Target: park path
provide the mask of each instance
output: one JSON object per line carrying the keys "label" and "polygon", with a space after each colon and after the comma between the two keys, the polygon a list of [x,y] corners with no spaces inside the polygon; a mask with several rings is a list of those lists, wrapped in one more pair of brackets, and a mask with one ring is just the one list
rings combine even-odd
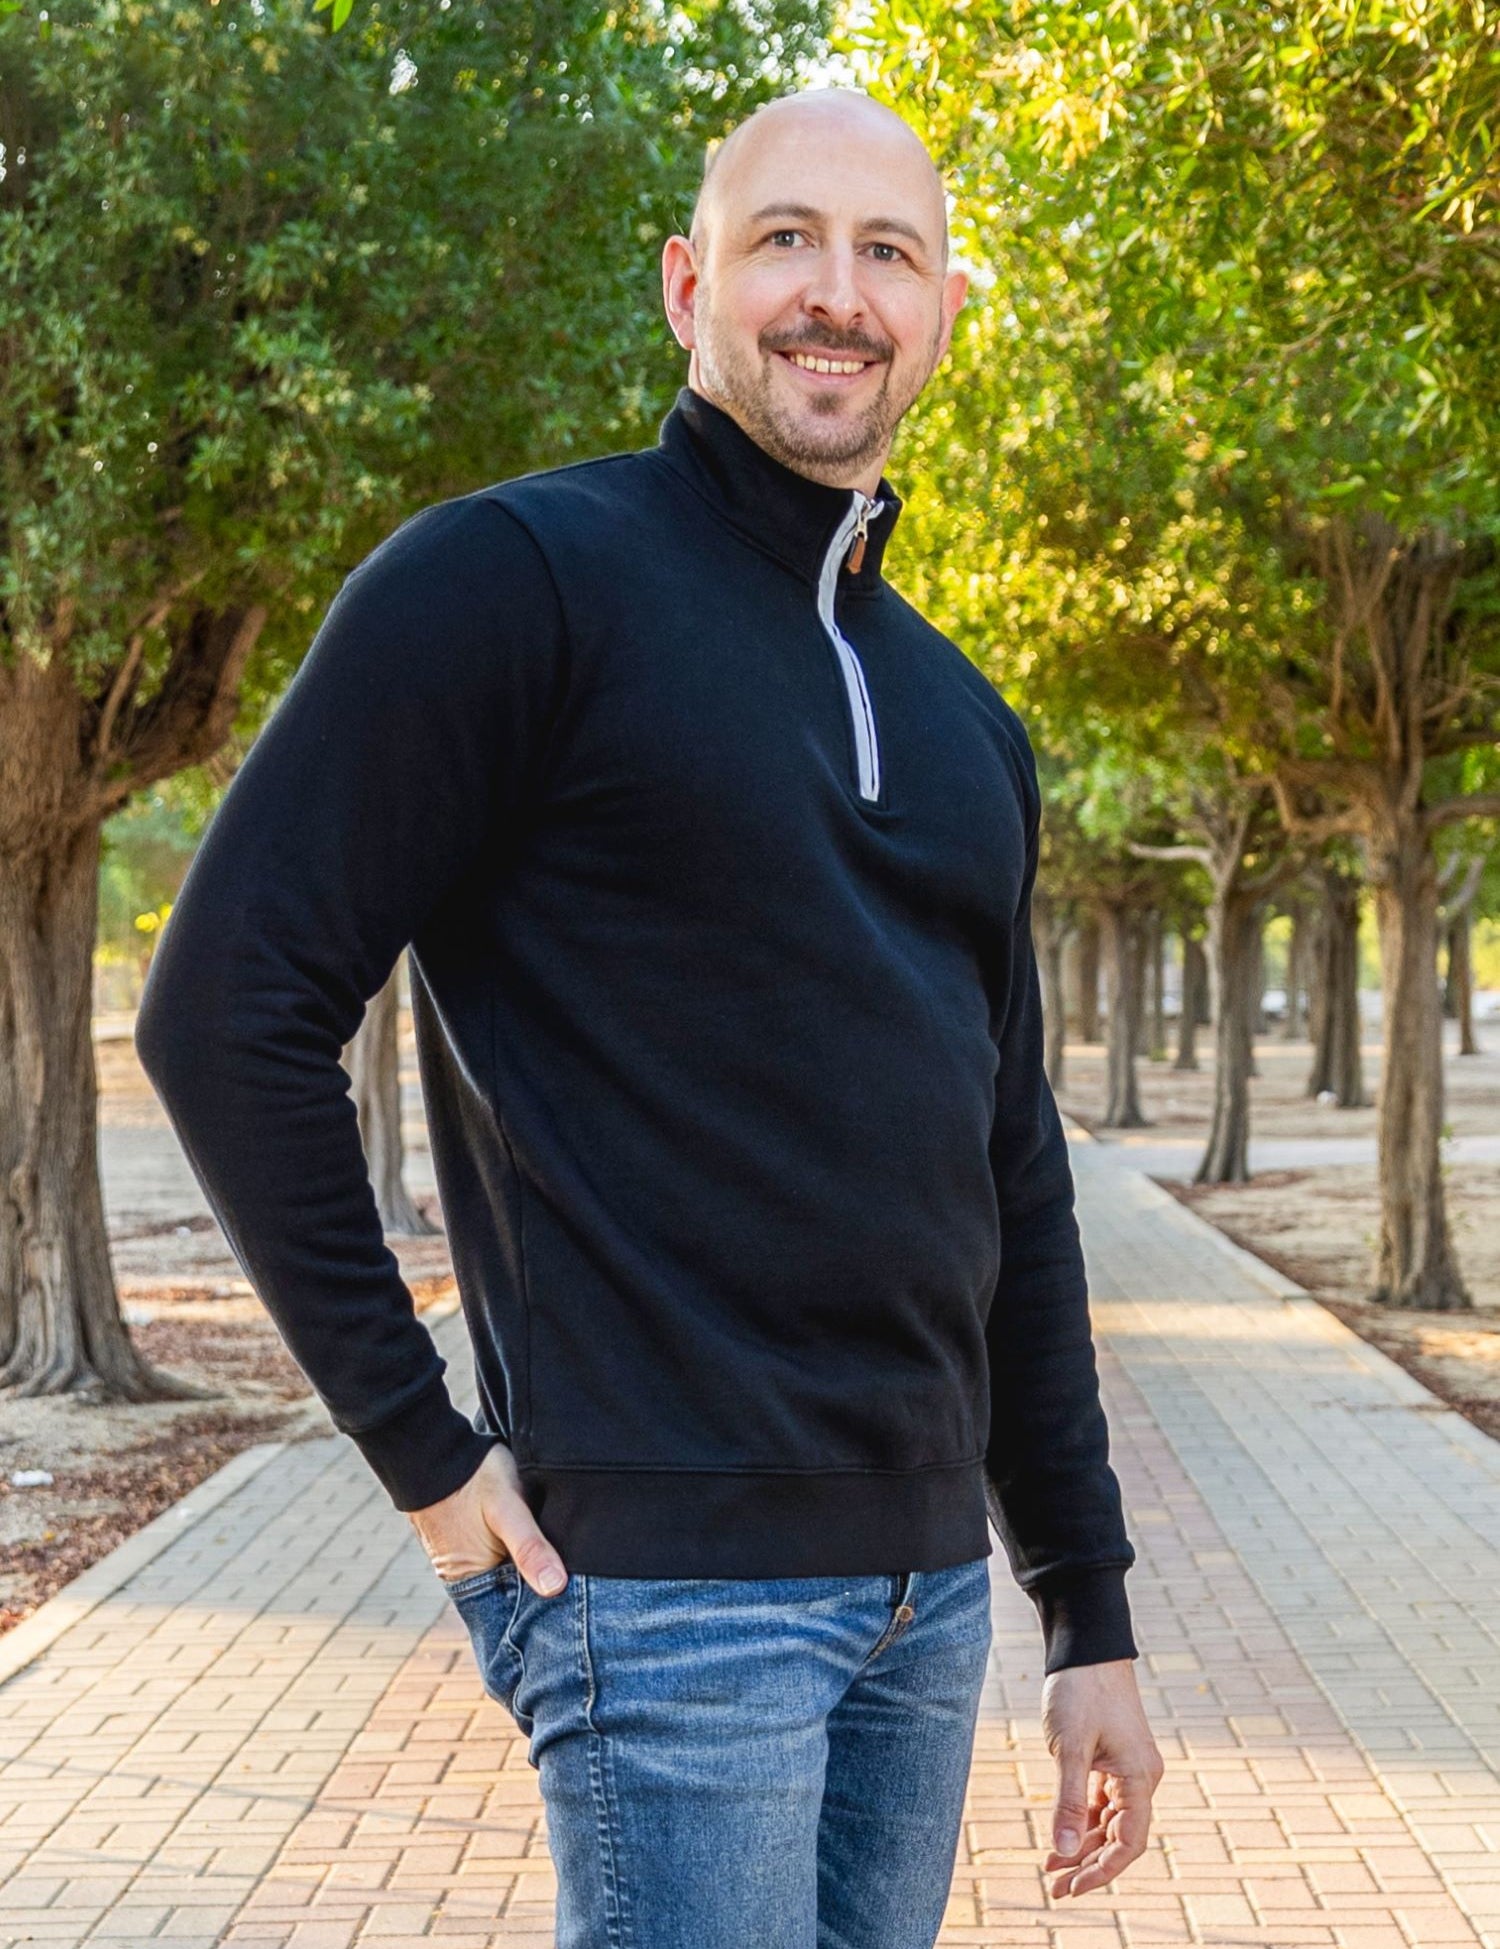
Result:
{"label": "park path", "polygon": [[[992,1563],[996,1634],[943,1945],[1071,1949],[1320,1944],[1335,1949],[1500,1948],[1500,1449],[1317,1306],[1249,1261],[1105,1147],[1079,1140],[1073,1152],[1090,1267],[1101,1374],[1138,1562],[1130,1577],[1146,1706],[1167,1763],[1149,1852],[1113,1887],[1054,1904],[1041,1876],[1054,1774],[1036,1723],[1041,1676],[1037,1624],[997,1548]],[[410,1532],[347,1441],[326,1437],[248,1451],[0,1642],[0,1943],[315,1949],[550,1945],[553,1887],[536,1778],[511,1721],[482,1692],[462,1629]],[[435,1327],[456,1383],[469,1377],[460,1317]]]}

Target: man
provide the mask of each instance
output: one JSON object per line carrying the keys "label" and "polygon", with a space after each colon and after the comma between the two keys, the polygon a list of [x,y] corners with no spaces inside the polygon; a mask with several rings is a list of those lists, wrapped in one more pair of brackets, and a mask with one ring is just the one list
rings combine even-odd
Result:
{"label": "man", "polygon": [[[534,474],[420,511],[352,573],[204,839],[152,968],[136,1041],[215,1211],[299,1363],[419,1534],[470,1634],[486,1687],[530,1738],[559,1878],[558,1943],[668,1949],[909,1949],[935,1940],[948,1894],[990,1636],[988,1515],[1040,1613],[1045,1640],[1044,1720],[1059,1766],[1051,1892],[1098,1888],[1143,1850],[1160,1761],[1139,1705],[1124,1575],[1131,1562],[1098,1394],[1066,1144],[1041,1065],[1041,1021],[1029,919],[1040,810],[1032,752],[1015,712],[880,574],[900,502],[881,472],[897,425],[947,349],[966,279],[948,268],[944,192],[922,145],[899,118],[858,94],[827,90],[775,101],[731,134],[711,161],[690,231],[664,248],[665,307],[690,369],[656,448]],[[472,1424],[456,1411],[380,1232],[338,1055],[406,944],[432,1147],[483,1403]]]}

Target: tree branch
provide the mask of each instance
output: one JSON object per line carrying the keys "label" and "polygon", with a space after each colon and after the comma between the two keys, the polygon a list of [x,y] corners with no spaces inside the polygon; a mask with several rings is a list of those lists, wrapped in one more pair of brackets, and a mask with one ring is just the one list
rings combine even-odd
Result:
{"label": "tree branch", "polygon": [[1290,785],[1296,781],[1279,772],[1272,777],[1272,788],[1281,822],[1288,833],[1313,845],[1319,845],[1334,837],[1354,835],[1363,830],[1363,817],[1358,807],[1349,807],[1334,813],[1304,814],[1294,805]]}
{"label": "tree branch", "polygon": [[1430,832],[1442,826],[1474,819],[1500,818],[1500,793],[1482,793],[1459,796],[1426,809],[1422,815],[1424,826]]}
{"label": "tree branch", "polygon": [[239,686],[246,661],[270,614],[266,605],[257,604],[223,612],[194,611],[174,648],[160,687],[141,711],[112,764],[96,763],[93,795],[97,811],[108,817],[134,790],[210,757],[230,733],[239,699]]}
{"label": "tree branch", "polygon": [[206,573],[206,569],[200,569],[162,592],[150,605],[130,634],[125,655],[110,678],[107,691],[93,700],[99,714],[93,737],[94,755],[96,763],[107,763],[116,719],[135,689],[143,656],[146,637],[163,622],[174,607]]}
{"label": "tree branch", "polygon": [[1127,844],[1127,849],[1134,857],[1162,860],[1187,860],[1201,864],[1212,871],[1213,859],[1209,848],[1187,844],[1167,846],[1156,846],[1130,840]]}

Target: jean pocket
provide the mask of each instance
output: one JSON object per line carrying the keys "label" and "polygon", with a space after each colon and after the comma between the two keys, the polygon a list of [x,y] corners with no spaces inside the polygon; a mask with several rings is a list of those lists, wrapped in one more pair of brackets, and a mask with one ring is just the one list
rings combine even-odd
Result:
{"label": "jean pocket", "polygon": [[444,1586],[468,1632],[477,1667],[487,1694],[510,1711],[522,1673],[521,1653],[511,1633],[524,1583],[513,1560],[507,1560]]}

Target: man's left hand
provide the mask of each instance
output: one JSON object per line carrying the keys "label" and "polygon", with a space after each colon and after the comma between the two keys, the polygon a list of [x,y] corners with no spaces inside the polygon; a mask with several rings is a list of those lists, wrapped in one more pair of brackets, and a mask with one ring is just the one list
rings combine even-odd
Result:
{"label": "man's left hand", "polygon": [[1053,1813],[1054,1848],[1043,1863],[1043,1873],[1058,1871],[1049,1891],[1053,1896],[1078,1895],[1108,1883],[1145,1850],[1150,1825],[1152,1798],[1165,1767],[1146,1720],[1131,1659],[1063,1668],[1047,1677],[1043,1686],[1042,1728],[1058,1767],[1058,1791]]}

